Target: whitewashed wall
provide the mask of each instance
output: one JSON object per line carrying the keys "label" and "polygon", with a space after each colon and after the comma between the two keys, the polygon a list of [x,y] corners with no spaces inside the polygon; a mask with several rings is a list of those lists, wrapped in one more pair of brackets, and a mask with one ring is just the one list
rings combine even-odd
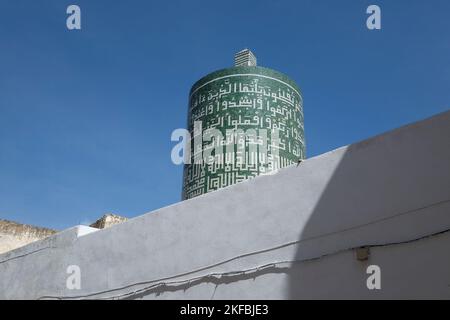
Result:
{"label": "whitewashed wall", "polygon": [[[251,298],[293,299],[298,298],[450,298],[450,233],[445,231],[450,229],[450,111],[437,116],[307,160],[299,165],[280,170],[276,175],[264,176],[152,212],[104,230],[76,227],[20,249],[0,255],[0,298],[134,298],[232,299]],[[375,264],[381,267],[381,290],[368,290],[366,286],[366,266]],[[68,265],[78,265],[81,270],[81,290],[68,290],[66,286]],[[357,261],[353,247],[372,245],[369,261]]]}

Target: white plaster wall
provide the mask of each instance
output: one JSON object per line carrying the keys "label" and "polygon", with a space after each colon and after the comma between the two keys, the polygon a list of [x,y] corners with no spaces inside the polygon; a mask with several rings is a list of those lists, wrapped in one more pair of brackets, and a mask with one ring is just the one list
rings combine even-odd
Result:
{"label": "white plaster wall", "polygon": [[[344,147],[305,161],[299,165],[280,170],[277,174],[264,176],[158,210],[106,229],[80,235],[77,228],[67,230],[49,238],[0,256],[0,298],[110,298],[114,297],[143,298],[212,298],[229,299],[254,298],[450,298],[450,236],[444,232],[450,228],[450,111],[431,118],[350,146]],[[365,288],[367,264],[378,264],[382,270],[382,289],[375,292]],[[67,290],[66,285],[66,267],[74,264],[81,267],[82,290]],[[351,249],[362,245],[385,245],[371,248],[370,261],[358,262]],[[217,274],[235,272],[222,277]],[[242,275],[241,270],[251,270]],[[407,242],[393,245],[384,244]]]}

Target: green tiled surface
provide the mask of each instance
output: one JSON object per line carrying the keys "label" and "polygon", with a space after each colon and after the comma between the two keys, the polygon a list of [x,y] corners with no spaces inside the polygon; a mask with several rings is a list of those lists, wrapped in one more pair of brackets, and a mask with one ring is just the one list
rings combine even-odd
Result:
{"label": "green tiled surface", "polygon": [[[186,164],[184,168],[182,199],[188,199],[253,177],[257,175],[269,173],[274,170],[292,164],[305,157],[305,151],[303,117],[303,103],[300,91],[297,85],[285,75],[271,69],[260,67],[234,67],[217,71],[207,75],[195,83],[190,92],[188,119],[188,128],[193,138],[194,121],[201,121],[203,130],[210,128],[219,129],[225,138],[227,129],[256,130],[260,142],[265,128],[267,130],[268,152],[268,163],[264,163],[260,153],[266,151],[258,146],[259,153],[251,150],[247,144],[245,152],[246,163],[239,163],[236,154],[227,154],[227,160],[234,159],[234,163],[194,164],[193,141],[191,145],[191,164]],[[278,157],[274,157],[272,136],[274,128],[279,128],[279,148]],[[257,160],[250,164],[247,157],[252,157]],[[204,141],[203,146],[211,145],[211,141]]]}

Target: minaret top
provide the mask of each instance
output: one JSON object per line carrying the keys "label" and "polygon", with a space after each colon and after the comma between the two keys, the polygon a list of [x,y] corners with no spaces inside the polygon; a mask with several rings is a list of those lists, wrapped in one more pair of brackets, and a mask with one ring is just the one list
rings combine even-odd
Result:
{"label": "minaret top", "polygon": [[234,58],[235,64],[234,64],[236,67],[241,66],[256,66],[257,64],[257,60],[255,56],[252,52],[252,51],[248,49],[244,49],[236,53]]}

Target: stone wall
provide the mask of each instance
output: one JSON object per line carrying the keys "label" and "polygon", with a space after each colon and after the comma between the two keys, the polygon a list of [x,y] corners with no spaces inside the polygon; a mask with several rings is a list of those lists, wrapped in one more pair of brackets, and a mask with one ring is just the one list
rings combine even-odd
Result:
{"label": "stone wall", "polygon": [[113,225],[121,223],[129,219],[113,214],[106,214],[92,224],[91,223],[90,227],[101,229],[107,228],[112,226]]}
{"label": "stone wall", "polygon": [[31,225],[21,224],[14,222],[6,220],[0,220],[0,253],[6,252],[23,246],[30,243],[38,240],[43,239],[51,235],[56,233],[56,231],[50,229],[32,226]]}

